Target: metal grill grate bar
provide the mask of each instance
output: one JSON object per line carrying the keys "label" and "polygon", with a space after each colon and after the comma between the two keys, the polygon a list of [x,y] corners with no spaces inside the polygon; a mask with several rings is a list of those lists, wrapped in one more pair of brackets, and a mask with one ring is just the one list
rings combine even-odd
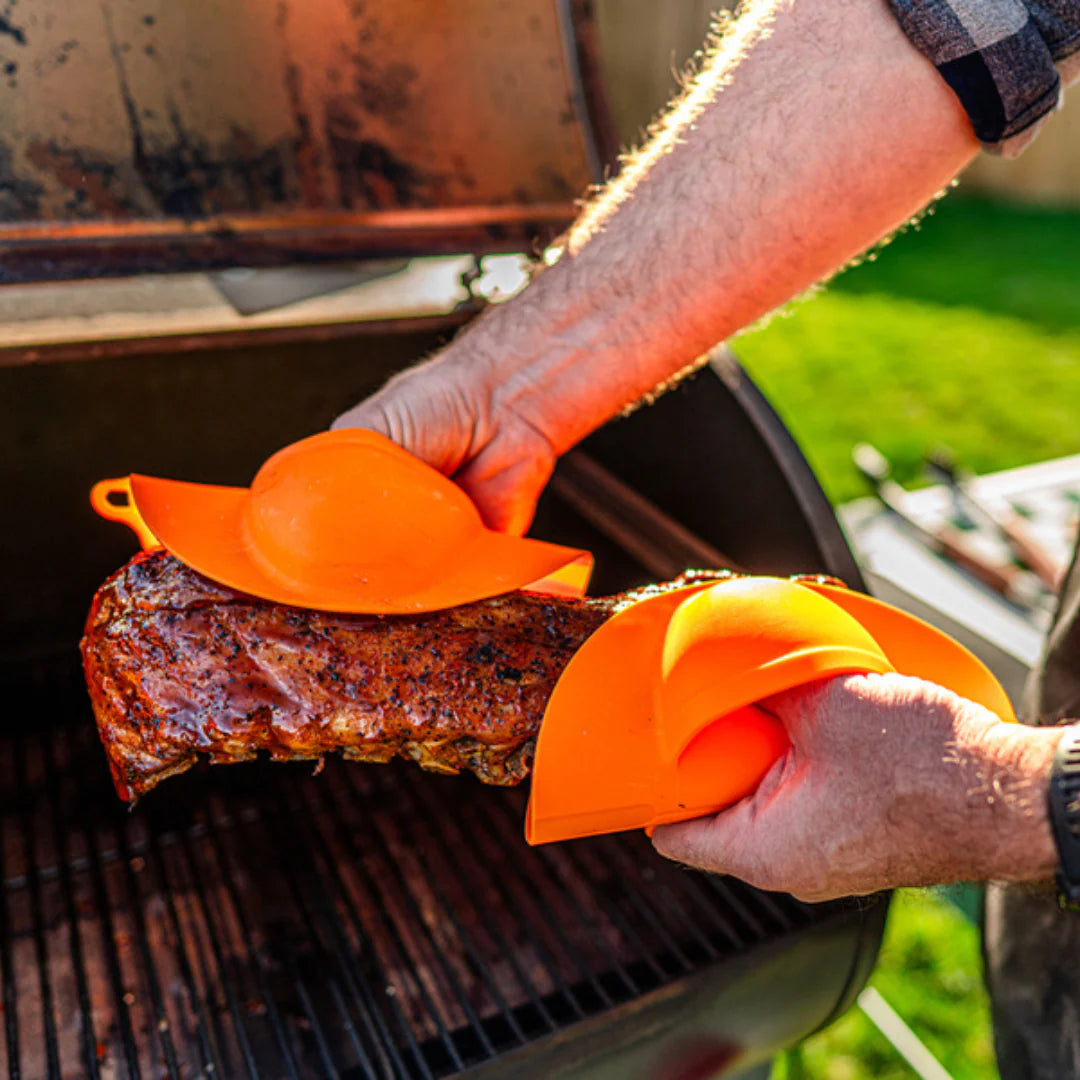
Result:
{"label": "metal grill grate bar", "polygon": [[[171,863],[175,867],[184,866],[186,882],[172,881],[165,875],[166,887],[181,892],[194,893],[201,922],[205,930],[216,969],[216,975],[210,971],[205,952],[200,950],[200,969],[206,986],[218,986],[223,990],[234,1033],[249,1079],[257,1080],[259,1073],[252,1044],[247,1032],[240,1005],[239,986],[225,961],[223,946],[211,912],[201,876],[197,873],[190,840],[185,837],[178,846],[177,856],[182,856],[182,861],[178,858]],[[218,1045],[224,1045],[223,1031]]]}
{"label": "metal grill grate bar", "polygon": [[[541,857],[552,866],[560,877],[569,878],[568,868],[581,882],[592,876],[591,871],[599,871],[599,879],[602,887],[595,890],[596,906],[632,945],[638,954],[632,970],[639,972],[632,978],[641,992],[665,981],[666,975],[657,958],[653,955],[617,903],[613,903],[608,890],[612,887],[612,882],[606,871],[592,856],[594,847],[587,842],[580,845],[570,844],[555,848],[545,847],[540,849]],[[647,972],[640,972],[641,965]]]}
{"label": "metal grill grate bar", "polygon": [[[807,906],[790,896],[783,894],[775,894],[759,891],[753,893],[753,905],[769,916],[773,926],[773,930],[781,932],[791,930],[797,923],[792,916],[796,912],[800,912],[805,916],[808,910]],[[740,886],[746,894],[746,886],[740,883]]]}
{"label": "metal grill grate bar", "polygon": [[732,882],[724,878],[711,876],[706,879],[707,885],[713,893],[722,898],[726,908],[736,914],[750,931],[748,940],[763,939],[769,936],[761,921],[740,896],[741,890],[734,887]]}
{"label": "metal grill grate bar", "polygon": [[41,888],[37,868],[37,840],[34,815],[31,811],[28,794],[27,773],[28,739],[19,739],[16,749],[16,796],[22,809],[22,826],[27,878],[33,929],[34,947],[38,978],[47,1070],[50,1080],[61,1077],[52,987],[49,977],[49,963]]}
{"label": "metal grill grate bar", "polygon": [[56,764],[54,742],[42,738],[49,804],[53,825],[53,841],[64,908],[64,916],[68,924],[68,943],[75,976],[77,1004],[82,1021],[79,1026],[82,1048],[83,1065],[89,1080],[98,1080],[100,1075],[86,966],[81,942],[69,861],[67,831],[62,823],[59,793],[60,787]]}
{"label": "metal grill grate bar", "polygon": [[[549,1008],[579,1019],[591,1011],[582,1005],[580,989],[568,983],[553,952],[543,942],[538,928],[545,926],[547,915],[537,904],[535,882],[531,883],[518,869],[514,860],[482,859],[479,845],[484,843],[484,833],[480,828],[466,829],[467,824],[475,824],[471,810],[457,815],[461,823],[448,837],[470,861],[477,882],[485,882],[507,916],[507,929],[516,931],[516,939],[526,946],[525,958],[534,957],[553,989],[539,998],[540,1005],[549,1016]],[[556,944],[562,947],[579,979],[591,988],[594,998],[608,1008],[611,1003],[601,985],[579,955],[571,947],[564,934],[555,933]],[[422,797],[424,806],[432,813],[445,815],[445,808],[437,806],[428,792]],[[485,848],[484,854],[497,849]]]}
{"label": "metal grill grate bar", "polygon": [[[692,971],[695,966],[673,934],[665,925],[664,915],[655,909],[648,899],[648,891],[630,885],[628,889],[630,902],[641,915],[644,921],[677,961],[684,972]],[[640,868],[634,866],[622,845],[605,838],[598,847],[602,850],[613,865],[620,868],[627,881],[632,882],[643,878]],[[692,938],[700,936],[694,927],[687,927],[686,931]],[[666,897],[671,900],[669,892]]]}
{"label": "metal grill grate bar", "polygon": [[691,910],[693,898],[699,891],[698,879],[701,875],[695,871],[687,870],[672,879],[658,877],[650,867],[642,874],[650,892],[656,891],[658,900],[663,900],[661,915],[665,912],[674,912],[685,931],[696,942],[705,959],[712,961],[731,951],[727,935],[714,931],[720,925],[715,918],[704,921],[695,917]]}
{"label": "metal grill grate bar", "polygon": [[686,889],[685,894],[701,918],[705,919],[723,938],[730,950],[736,951],[746,947],[749,943],[749,939],[737,929],[725,910],[714,902],[715,898],[708,882],[708,875],[694,875],[696,883],[705,878],[706,883],[704,888]]}
{"label": "metal grill grate bar", "polygon": [[353,949],[344,932],[328,882],[334,882],[333,860],[323,857],[321,867],[315,857],[326,849],[319,825],[315,820],[307,803],[297,791],[295,783],[288,783],[286,791],[286,809],[294,822],[303,816],[306,838],[312,846],[305,851],[308,857],[303,873],[303,881],[317,915],[310,922],[318,930],[324,957],[337,969],[346,985],[363,1029],[363,1040],[336,979],[332,985],[340,1011],[346,1020],[349,1037],[358,1061],[368,1077],[397,1077],[406,1073],[394,1040],[390,1036],[381,1014],[366,987],[368,982],[352,961]]}
{"label": "metal grill grate bar", "polygon": [[[407,798],[418,808],[420,817],[426,821],[440,821],[446,848],[454,852],[455,858],[443,860],[448,874],[456,883],[460,892],[473,907],[477,915],[493,939],[497,953],[505,959],[518,985],[524,992],[547,1031],[555,1031],[558,1026],[545,1004],[539,990],[526,975],[514,949],[502,931],[498,919],[484,918],[485,913],[477,901],[475,883],[489,877],[494,887],[492,891],[502,899],[508,916],[515,914],[513,904],[500,884],[498,874],[490,875],[490,868],[477,865],[475,858],[475,848],[456,825],[452,816],[446,814],[431,800],[426,788],[413,786],[407,790]],[[539,956],[548,976],[579,1017],[584,1015],[550,959],[545,957],[545,951],[527,930],[527,924],[514,920]],[[471,867],[473,886],[469,884],[463,871],[466,859]]]}
{"label": "metal grill grate bar", "polygon": [[[577,874],[566,874],[565,863],[561,869],[559,861],[567,855],[567,845],[557,847],[543,846],[536,848],[539,859],[556,888],[566,899],[577,918],[585,925],[596,922],[597,914],[605,914],[607,922],[637,946],[641,943],[632,933],[628,934],[626,924],[617,912],[613,919],[611,906],[598,901],[592,913],[587,911],[580,898],[582,883],[579,864],[570,862]],[[646,986],[632,975],[628,967],[619,960],[604,933],[599,931],[593,939],[602,954],[611,972],[615,974],[633,997],[640,994]],[[509,806],[502,806],[496,818],[505,845],[520,830],[520,823],[509,816]],[[601,890],[597,888],[595,899],[599,901]]]}
{"label": "metal grill grate bar", "polygon": [[[381,970],[364,972],[354,958],[354,950],[345,936],[345,925],[351,925],[359,940],[358,952],[370,951],[370,946],[335,859],[323,834],[323,823],[317,819],[310,801],[297,788],[297,784],[290,784],[288,803],[290,814],[303,813],[316,852],[321,862],[319,880],[333,885],[333,892],[323,885],[324,921],[330,932],[343,973],[364,1024],[368,1039],[379,1058],[384,1076],[409,1076],[409,1071],[399,1051],[397,1038],[392,1036],[385,1019],[373,996],[373,984],[385,987],[386,980]],[[409,1026],[405,1021],[393,998],[388,996],[387,1000],[402,1042],[408,1046],[414,1061],[427,1078],[430,1074]],[[334,914],[335,910],[341,910],[346,919],[338,921]]]}
{"label": "metal grill grate bar", "polygon": [[[327,972],[336,970],[348,987],[372,1052],[364,1046],[337,979],[331,980],[330,988],[345,1024],[353,1050],[365,1077],[396,1076],[395,1064],[400,1065],[400,1060],[372,1001],[360,991],[364,981],[362,973],[354,972],[348,962],[353,949],[342,933],[332,898],[325,884],[327,879],[315,860],[312,842],[319,834],[319,829],[305,804],[297,796],[294,783],[288,783],[285,792],[287,815],[276,812],[272,823],[276,834],[286,838],[291,862],[290,882],[303,920],[316,932],[313,939],[319,944],[319,961]],[[302,813],[305,828],[302,837],[298,825]],[[372,1053],[380,1060],[378,1066],[372,1059]]]}
{"label": "metal grill grate bar", "polygon": [[213,1040],[213,1033],[207,1018],[207,1013],[198,991],[193,970],[188,957],[189,945],[184,932],[173,890],[169,887],[160,845],[155,837],[151,844],[147,858],[147,865],[158,887],[154,892],[163,897],[170,930],[176,944],[175,953],[177,966],[182,980],[183,991],[192,1014],[195,1031],[194,1050],[204,1073],[212,1073],[216,1076],[225,1076],[223,1064]]}
{"label": "metal grill grate bar", "polygon": [[[461,1071],[464,1064],[423,980],[410,961],[409,950],[389,909],[381,889],[366,867],[363,857],[345,823],[337,783],[328,778],[328,783],[317,788],[323,806],[336,826],[336,833],[363,888],[373,900],[379,928],[385,933],[384,943],[393,946],[388,969],[400,973],[399,977],[406,988],[410,987],[426,1012],[440,1046],[454,1067]],[[432,1075],[425,1058],[399,1008],[394,1001],[395,1016],[408,1034],[409,1047],[426,1078]],[[365,925],[352,898],[343,885],[342,890],[348,897],[347,911],[355,929],[362,937],[366,935]],[[396,956],[398,963],[392,963]]]}
{"label": "metal grill grate bar", "polygon": [[92,857],[95,847],[95,840],[89,820],[84,819],[83,834],[86,850],[91,856],[89,863],[89,873],[96,909],[100,919],[101,940],[104,950],[107,975],[111,989],[129,1077],[133,1080],[139,1080],[141,1073],[136,1042],[116,944],[116,933],[100,862]]}
{"label": "metal grill grate bar", "polygon": [[[397,851],[391,851],[386,835],[395,831],[396,822],[386,821],[390,828],[374,828],[371,833],[375,848],[387,863],[392,877],[403,893],[408,910],[415,920],[426,943],[454,998],[464,1014],[486,1057],[495,1057],[495,1049],[474,1010],[458,978],[446,960],[444,951],[419,906],[414,892],[404,874],[402,864],[408,860],[410,854],[404,845],[398,845]],[[353,799],[358,802],[363,817],[378,813],[357,777],[359,770],[345,770],[345,785]]]}
{"label": "metal grill grate bar", "polygon": [[151,950],[142,904],[139,898],[131,857],[126,857],[124,833],[118,834],[124,872],[123,877],[126,888],[126,907],[133,915],[136,933],[135,940],[142,962],[142,971],[148,987],[154,1020],[153,1030],[170,1080],[180,1080],[179,1066],[170,1030],[170,1022],[166,1010]]}
{"label": "metal grill grate bar", "polygon": [[[275,852],[285,864],[279,868],[302,924],[314,930],[315,922],[311,908],[306,899],[301,884],[312,876],[313,870],[299,853],[299,845],[291,822],[284,821],[276,804],[269,806],[266,820],[258,824],[259,829],[267,828],[276,839]],[[279,958],[290,979],[303,1012],[307,1019],[324,1075],[336,1078],[339,1074],[333,1060],[328,1037],[297,957],[291,939],[273,945],[273,954]],[[333,970],[333,962],[316,933],[310,939],[319,969],[325,974]],[[362,1049],[354,1043],[367,1076],[373,1076],[371,1065]],[[249,950],[257,955],[261,966],[263,949],[256,949],[245,932]],[[214,846],[220,860],[224,866],[220,839],[215,832]],[[348,1029],[354,1030],[350,1016],[346,1009],[343,1014]],[[336,1004],[343,1004],[339,995],[335,998],[331,988],[330,993]],[[241,903],[233,899],[239,915]],[[336,987],[336,982],[331,980],[330,987]]]}
{"label": "metal grill grate bar", "polygon": [[246,950],[250,969],[254,971],[260,995],[260,1005],[265,1008],[274,1036],[282,1056],[282,1062],[291,1080],[299,1080],[299,1070],[281,1016],[270,987],[264,959],[255,947],[247,919],[244,914],[243,905],[238,896],[233,875],[227,864],[222,847],[220,834],[211,812],[209,833],[210,845],[218,871],[219,879],[223,884]]}
{"label": "metal grill grate bar", "polygon": [[370,768],[333,762],[314,780],[292,765],[230,769],[227,790],[214,769],[176,781],[170,798],[151,797],[134,816],[126,813],[108,789],[95,732],[86,726],[0,748],[0,960],[8,1077],[87,1077],[287,1076],[299,1080],[433,1080],[455,1074],[639,996],[731,953],[814,919],[811,908],[661,864],[641,837],[599,837],[561,848],[529,850],[520,838],[525,793],[423,775],[408,767]]}
{"label": "metal grill grate bar", "polygon": [[[585,984],[591,988],[603,1008],[611,1008],[615,1000],[609,993],[581,950],[571,943],[567,930],[569,922],[558,918],[552,909],[538,901],[537,892],[542,890],[544,894],[560,901],[568,917],[573,917],[580,926],[586,924],[581,909],[575,911],[567,896],[562,893],[556,880],[551,875],[543,876],[546,867],[542,863],[538,864],[535,875],[527,876],[522,873],[515,860],[506,860],[507,879],[514,882],[517,904],[523,905],[530,913],[528,920],[535,927],[544,928]],[[468,818],[473,827],[473,835],[486,836],[490,850],[497,853],[506,851],[505,839],[498,829],[498,814],[489,816],[475,813],[470,809]],[[604,951],[605,957],[609,957],[616,975],[623,985],[622,997],[635,992],[634,985],[612,953]],[[603,948],[596,941],[592,941],[593,948]],[[586,1014],[595,1010],[587,1007]]]}
{"label": "metal grill grate bar", "polygon": [[[427,853],[428,845],[417,841],[417,832],[407,825],[410,816],[415,820],[424,820],[423,815],[403,815],[401,832],[406,845],[411,848],[424,876],[425,883],[446,916],[458,939],[469,964],[490,995],[499,1010],[500,1017],[509,1029],[518,1045],[523,1045],[528,1041],[490,973],[488,964],[482,960],[472,937],[465,928],[464,921],[455,915],[454,907],[448,900],[446,894],[439,884],[440,874],[433,872]],[[431,832],[429,823],[425,823],[425,832],[434,849],[438,849],[438,841]],[[448,880],[453,876],[443,868],[441,876]],[[489,1021],[483,1025],[485,1031],[491,1026]]]}

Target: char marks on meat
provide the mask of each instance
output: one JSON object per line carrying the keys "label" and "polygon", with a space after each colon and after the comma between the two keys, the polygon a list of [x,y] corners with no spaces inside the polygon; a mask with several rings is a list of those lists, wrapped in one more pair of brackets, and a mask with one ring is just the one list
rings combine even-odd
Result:
{"label": "char marks on meat", "polygon": [[334,751],[357,761],[385,762],[396,756],[411,758],[425,768],[453,774],[467,769],[489,784],[518,784],[530,770],[535,739],[549,696],[571,656],[597,627],[624,605],[665,586],[581,601],[521,591],[438,612],[407,616],[341,615],[268,603],[208,580],[164,552],[138,555],[103,585],[94,598],[82,644],[85,672],[99,730],[119,795],[133,802],[165,778],[191,767],[201,754],[220,764],[248,760],[263,750],[276,760],[317,759]]}

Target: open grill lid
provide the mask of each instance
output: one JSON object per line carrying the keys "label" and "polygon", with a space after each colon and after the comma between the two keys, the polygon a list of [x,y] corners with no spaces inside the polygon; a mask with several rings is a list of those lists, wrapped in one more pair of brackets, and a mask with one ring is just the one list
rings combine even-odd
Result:
{"label": "open grill lid", "polygon": [[591,6],[542,0],[503,4],[471,0],[440,6],[416,0],[374,5],[325,0],[215,6],[209,18],[201,0],[127,5],[107,0],[100,5],[42,4],[10,13],[0,45],[7,103],[0,125],[0,281],[22,281],[389,255],[522,250],[564,228],[575,215],[574,202],[613,156],[591,50]]}

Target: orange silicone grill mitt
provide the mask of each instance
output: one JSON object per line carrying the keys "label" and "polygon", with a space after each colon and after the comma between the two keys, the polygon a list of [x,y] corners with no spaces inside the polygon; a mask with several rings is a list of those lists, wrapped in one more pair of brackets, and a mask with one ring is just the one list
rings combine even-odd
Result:
{"label": "orange silicone grill mitt", "polygon": [[716,812],[752,792],[789,744],[780,722],[754,704],[775,693],[821,678],[847,673],[898,672],[927,678],[981,703],[1005,719],[1013,719],[1011,707],[997,680],[976,657],[943,633],[894,607],[834,585],[757,576],[694,586],[634,603],[599,628],[573,657],[551,696],[538,738],[525,836],[533,844],[685,820]]}
{"label": "orange silicone grill mitt", "polygon": [[99,483],[92,493],[92,504],[103,516],[130,524],[145,547],[157,543],[205,576],[266,600],[322,610],[362,613],[406,613],[444,608],[523,588],[581,596],[593,567],[590,553],[486,529],[472,501],[452,481],[378,433],[360,429],[344,429],[316,435],[286,447],[267,460],[248,489],[200,484],[137,475]]}

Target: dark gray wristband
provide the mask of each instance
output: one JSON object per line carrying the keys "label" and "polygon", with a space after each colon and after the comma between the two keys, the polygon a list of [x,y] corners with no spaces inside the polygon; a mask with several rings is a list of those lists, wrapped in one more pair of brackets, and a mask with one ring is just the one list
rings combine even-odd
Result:
{"label": "dark gray wristband", "polygon": [[1080,725],[1072,725],[1066,729],[1056,751],[1051,772],[1048,794],[1049,816],[1059,857],[1059,865],[1056,876],[1059,903],[1064,909],[1080,911]]}

